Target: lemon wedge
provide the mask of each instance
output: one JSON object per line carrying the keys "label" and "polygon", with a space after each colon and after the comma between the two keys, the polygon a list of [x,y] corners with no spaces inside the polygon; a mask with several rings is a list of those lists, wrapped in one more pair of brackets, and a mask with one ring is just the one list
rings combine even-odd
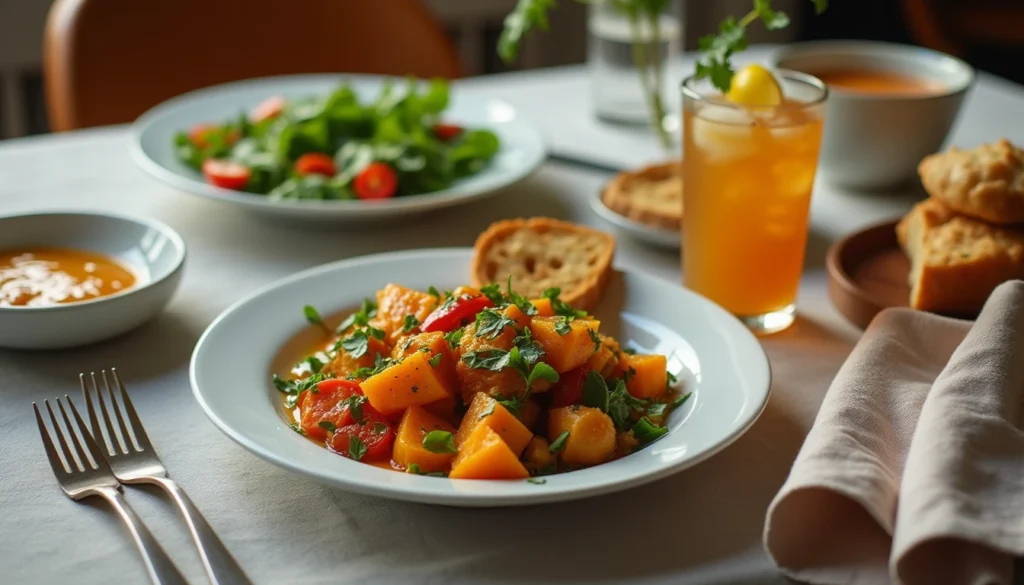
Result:
{"label": "lemon wedge", "polygon": [[731,102],[748,106],[776,106],[781,104],[783,99],[782,90],[774,76],[765,68],[757,64],[752,64],[743,68],[733,76],[730,88],[725,97]]}

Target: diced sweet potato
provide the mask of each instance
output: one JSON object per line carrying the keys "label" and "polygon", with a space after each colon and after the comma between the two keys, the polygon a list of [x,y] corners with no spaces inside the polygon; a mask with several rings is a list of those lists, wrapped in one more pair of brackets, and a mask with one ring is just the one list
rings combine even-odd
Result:
{"label": "diced sweet potato", "polygon": [[[525,391],[525,382],[520,374],[510,368],[496,372],[485,369],[472,368],[460,358],[456,365],[456,372],[462,399],[468,405],[477,393],[483,393],[489,395],[496,394],[508,397],[522,395]],[[458,355],[463,356],[469,352],[485,352],[490,349],[511,350],[516,333],[511,327],[506,327],[498,337],[493,339],[486,336],[475,336],[475,323],[466,327],[460,341]]]}
{"label": "diced sweet potato", "polygon": [[600,333],[598,336],[601,342],[600,348],[589,358],[585,366],[589,370],[597,370],[604,378],[614,377],[614,373],[618,369],[620,352],[618,348],[618,344],[611,338]]}
{"label": "diced sweet potato", "polygon": [[497,433],[517,457],[529,441],[533,434],[523,423],[493,398],[480,392],[474,398],[460,425],[455,437],[456,446],[462,446],[476,430],[480,426],[488,426]]}
{"label": "diced sweet potato", "polygon": [[[562,373],[583,365],[595,351],[595,343],[591,336],[591,331],[596,335],[600,322],[596,320],[575,320],[565,323],[561,317],[538,317],[531,320],[530,329],[535,340],[541,345],[546,355],[544,361],[558,372]],[[559,334],[558,329],[563,329],[564,334]]]}
{"label": "diced sweet potato", "polygon": [[550,446],[547,440],[540,436],[534,436],[527,445],[522,456],[522,460],[526,468],[530,471],[535,473],[541,470],[548,468],[554,464],[554,458],[549,449]]}
{"label": "diced sweet potato", "polygon": [[600,410],[595,408],[576,405],[552,409],[548,416],[548,439],[553,442],[563,433],[568,431],[568,437],[560,454],[562,461],[567,464],[576,465],[594,465],[604,462],[612,456],[616,447],[616,430],[610,417]]}
{"label": "diced sweet potato", "polygon": [[543,298],[539,299],[533,300],[531,302],[537,310],[537,316],[542,317],[551,317],[555,315],[551,300],[548,298]]}
{"label": "diced sweet potato", "polygon": [[403,328],[406,315],[413,315],[420,323],[437,307],[437,298],[427,293],[414,290],[395,284],[389,284],[377,292],[377,313],[370,323],[374,326],[385,331],[389,343],[393,345],[404,333]]}
{"label": "diced sweet potato", "polygon": [[667,391],[667,360],[665,355],[627,355],[622,359],[627,375],[627,389],[630,394],[636,397],[645,399],[660,396]]}
{"label": "diced sweet potato", "polygon": [[432,360],[438,354],[442,355],[435,368],[438,377],[453,396],[457,387],[457,381],[455,371],[455,359],[442,332],[431,332],[406,336],[400,339],[392,351],[392,358],[401,359],[420,351],[425,351]]}
{"label": "diced sweet potato", "polygon": [[384,342],[369,335],[367,346],[367,351],[358,358],[354,357],[347,351],[339,345],[336,356],[325,366],[323,372],[337,377],[346,377],[361,368],[374,367],[375,358],[378,353],[384,358],[391,354],[391,348]]}
{"label": "diced sweet potato", "polygon": [[521,330],[525,328],[529,325],[531,318],[515,305],[510,305],[504,309],[504,315],[508,318],[514,321],[514,327],[515,327]]}
{"label": "diced sweet potato", "polygon": [[413,405],[409,407],[405,412],[399,425],[392,456],[395,463],[407,468],[412,464],[416,464],[424,472],[447,471],[455,455],[454,453],[435,453],[428,450],[423,446],[423,439],[429,432],[437,430],[454,433],[455,429],[451,424],[427,412],[423,407]]}
{"label": "diced sweet potato", "polygon": [[479,425],[472,435],[465,440],[452,464],[452,468],[449,477],[459,479],[521,479],[529,477],[529,473],[510,448],[492,428],[486,425]]}
{"label": "diced sweet potato", "polygon": [[413,405],[423,405],[443,399],[449,395],[435,370],[429,363],[429,355],[424,352],[416,352],[400,362],[363,381],[361,385],[364,393],[372,406],[386,416],[398,413]]}

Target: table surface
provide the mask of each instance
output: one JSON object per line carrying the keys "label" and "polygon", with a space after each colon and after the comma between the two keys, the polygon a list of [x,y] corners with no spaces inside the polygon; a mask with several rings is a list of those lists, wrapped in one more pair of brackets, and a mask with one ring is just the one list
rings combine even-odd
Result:
{"label": "table surface", "polygon": [[[167,311],[153,322],[125,336],[96,346],[54,353],[0,352],[0,425],[6,442],[0,453],[0,581],[7,583],[145,583],[142,564],[118,521],[103,504],[76,504],[62,495],[46,462],[29,406],[32,401],[77,391],[77,373],[114,366],[122,373],[149,433],[171,474],[184,487],[256,583],[540,583],[558,581],[589,583],[784,583],[760,547],[765,507],[785,478],[831,380],[860,333],[843,320],[826,299],[824,257],[829,242],[852,229],[900,214],[922,194],[916,189],[884,194],[857,194],[818,184],[813,198],[811,235],[795,327],[762,340],[775,376],[767,410],[749,432],[722,453],[690,469],[644,487],[582,501],[519,509],[468,510],[396,502],[329,489],[264,462],[234,444],[208,421],[191,395],[186,367],[195,341],[215,316],[248,292],[301,269],[346,257],[425,246],[469,246],[490,221],[513,216],[544,214],[607,228],[588,206],[610,174],[590,168],[549,161],[533,176],[493,198],[438,213],[400,227],[362,232],[294,230],[262,222],[234,208],[176,192],[145,175],[129,159],[127,129],[114,127],[0,143],[0,214],[66,208],[118,211],[158,218],[180,231],[191,250],[182,287]],[[544,130],[556,154],[621,168],[660,157],[648,138],[630,130],[600,126],[589,114],[588,79],[583,66],[462,80],[458,90],[506,98]],[[1006,115],[1024,110],[1024,88],[983,74],[969,97],[950,142],[965,147],[1002,136],[1024,141],[1024,118]],[[131,487],[127,496],[192,582],[205,582],[198,559],[171,504],[157,492]],[[617,265],[679,282],[679,254],[655,250],[621,237]]]}

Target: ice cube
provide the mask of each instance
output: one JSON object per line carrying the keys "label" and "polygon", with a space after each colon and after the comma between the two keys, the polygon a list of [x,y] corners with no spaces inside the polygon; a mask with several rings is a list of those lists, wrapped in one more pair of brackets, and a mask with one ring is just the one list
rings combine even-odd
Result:
{"label": "ice cube", "polygon": [[691,135],[695,146],[702,152],[703,158],[712,163],[721,163],[746,157],[754,152],[754,145],[752,141],[752,127],[748,124],[734,124],[708,120],[697,117],[689,117],[687,123],[692,124]]}

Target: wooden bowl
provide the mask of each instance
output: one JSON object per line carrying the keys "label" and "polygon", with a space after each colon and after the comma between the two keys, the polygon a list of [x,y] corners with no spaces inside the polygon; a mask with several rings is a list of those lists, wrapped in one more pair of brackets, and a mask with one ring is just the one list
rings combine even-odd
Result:
{"label": "wooden bowl", "polygon": [[895,230],[897,221],[889,221],[851,234],[833,245],[829,250],[827,258],[827,268],[829,275],[828,289],[830,300],[843,315],[857,326],[865,329],[877,313],[888,307],[907,307],[911,293],[908,280],[910,266],[909,261],[898,244]]}

